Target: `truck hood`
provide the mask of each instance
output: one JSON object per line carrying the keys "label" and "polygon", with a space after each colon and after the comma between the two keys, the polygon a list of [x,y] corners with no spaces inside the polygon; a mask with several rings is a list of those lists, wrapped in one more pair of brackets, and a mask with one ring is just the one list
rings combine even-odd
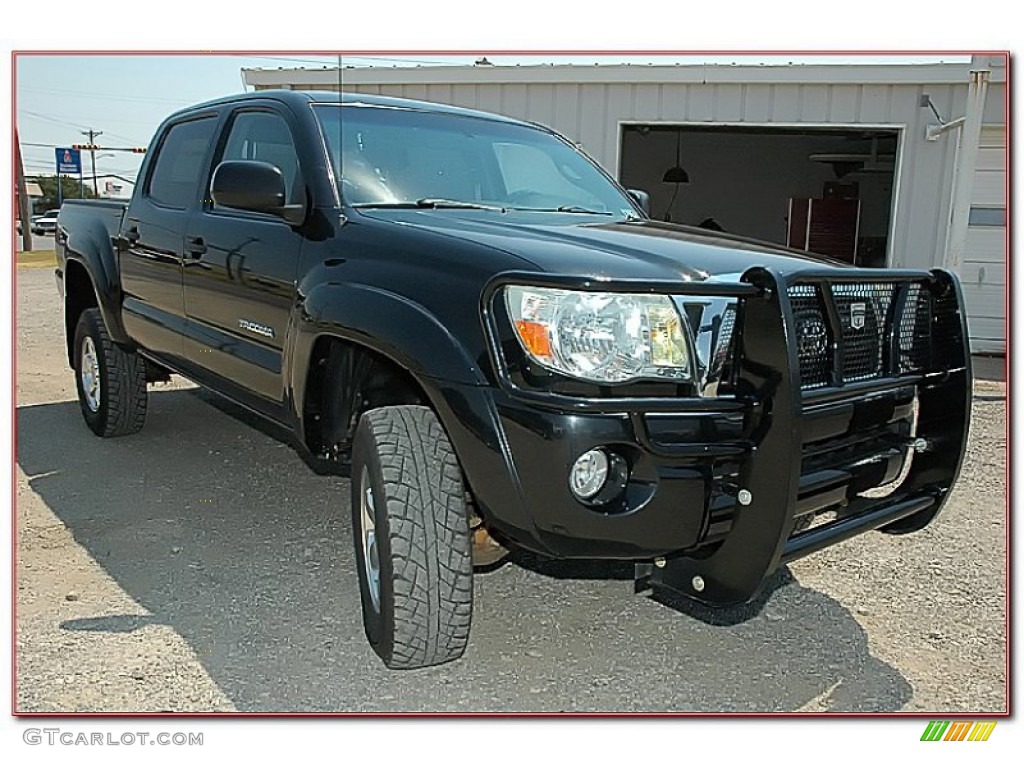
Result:
{"label": "truck hood", "polygon": [[809,267],[848,268],[848,264],[830,258],[787,249],[773,244],[731,236],[707,230],[647,220],[609,222],[600,217],[575,214],[552,214],[459,210],[361,209],[360,215],[401,226],[422,229],[504,251],[532,263],[539,270],[554,274],[572,274],[598,278],[697,281],[725,275],[735,276],[754,266],[767,267],[785,273]]}

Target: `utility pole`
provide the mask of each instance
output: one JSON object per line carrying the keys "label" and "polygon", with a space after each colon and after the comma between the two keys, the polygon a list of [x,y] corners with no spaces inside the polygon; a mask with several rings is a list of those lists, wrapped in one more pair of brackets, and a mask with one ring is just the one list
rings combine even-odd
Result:
{"label": "utility pole", "polygon": [[22,224],[22,241],[23,250],[32,251],[31,216],[23,163],[17,129],[16,127],[15,133],[16,175],[18,191],[19,217]]}
{"label": "utility pole", "polygon": [[95,139],[104,133],[101,131],[96,131],[90,128],[88,131],[82,131],[81,134],[88,136],[90,149],[91,169],[94,187],[94,194],[99,198],[98,187],[98,183],[95,164]]}

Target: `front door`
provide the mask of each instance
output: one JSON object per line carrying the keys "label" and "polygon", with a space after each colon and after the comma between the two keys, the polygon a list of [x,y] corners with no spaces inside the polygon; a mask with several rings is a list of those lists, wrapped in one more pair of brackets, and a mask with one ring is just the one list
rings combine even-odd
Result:
{"label": "front door", "polygon": [[123,321],[128,334],[144,348],[176,362],[182,357],[185,320],[182,279],[183,235],[188,218],[197,201],[200,182],[217,124],[216,114],[169,125],[156,145],[157,150],[148,167],[142,189],[133,200],[122,228],[119,267],[123,298]]}
{"label": "front door", "polygon": [[[278,415],[285,399],[282,356],[296,289],[295,282],[303,236],[279,216],[219,207],[210,198],[207,178],[205,200],[187,224],[184,248],[184,295],[187,320],[185,354],[192,366],[203,371],[218,389],[269,415]],[[287,204],[305,204],[306,192],[290,127],[282,115],[270,108],[243,108],[231,115],[211,168],[226,160],[258,160],[278,166],[286,180]]]}

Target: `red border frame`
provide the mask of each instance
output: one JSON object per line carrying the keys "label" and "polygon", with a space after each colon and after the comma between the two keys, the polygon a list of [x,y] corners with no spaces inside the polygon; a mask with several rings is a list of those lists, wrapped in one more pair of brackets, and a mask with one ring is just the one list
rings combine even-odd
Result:
{"label": "red border frame", "polygon": [[[504,713],[472,712],[457,713],[249,712],[188,712],[166,713],[127,712],[22,712],[17,709],[17,500],[17,231],[12,227],[11,270],[12,301],[11,306],[12,403],[11,527],[12,556],[11,567],[11,714],[23,718],[241,718],[264,717],[444,718],[455,717],[494,718],[608,718],[897,718],[928,719],[975,718],[1004,719],[1012,716],[1012,646],[1010,635],[1012,611],[1011,586],[1012,561],[1011,518],[1012,499],[1011,468],[1011,392],[1012,307],[1009,290],[1012,284],[1011,233],[1011,68],[1012,58],[1008,50],[766,50],[665,50],[661,49],[569,50],[492,49],[304,50],[105,50],[11,50],[11,153],[12,189],[16,183],[15,130],[17,123],[17,64],[19,56],[273,56],[308,55],[331,56],[445,55],[590,56],[851,56],[1004,56],[1006,72],[1004,106],[1006,179],[1005,188],[1007,219],[1004,243],[1006,257],[1004,307],[1006,338],[1004,371],[1007,416],[1005,422],[1006,460],[1005,573],[1006,616],[1004,636],[1006,661],[1005,712],[968,712],[788,713],[762,712],[715,713],[693,712],[633,713],[626,712],[574,713],[516,712]],[[15,219],[18,204],[14,198]]]}

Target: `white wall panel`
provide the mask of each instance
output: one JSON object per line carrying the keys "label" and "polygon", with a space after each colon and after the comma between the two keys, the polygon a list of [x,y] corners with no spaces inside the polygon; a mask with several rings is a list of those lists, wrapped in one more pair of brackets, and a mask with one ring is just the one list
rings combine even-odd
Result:
{"label": "white wall panel", "polygon": [[747,87],[745,94],[742,121],[758,123],[771,121],[773,88],[771,86]]}
{"label": "white wall panel", "polygon": [[712,119],[717,122],[732,123],[741,121],[743,117],[743,102],[747,86],[742,84],[738,85],[730,84],[715,84],[713,90]]}
{"label": "white wall panel", "polygon": [[832,86],[826,85],[802,85],[800,89],[800,104],[798,116],[800,122],[823,123],[828,121],[829,102]]}
{"label": "white wall panel", "polygon": [[[796,67],[483,67],[393,68],[345,70],[345,90],[424,99],[501,113],[546,124],[584,145],[589,154],[613,173],[618,172],[622,122],[729,123],[889,127],[902,130],[902,150],[898,159],[895,215],[889,246],[891,266],[928,268],[943,263],[958,131],[952,131],[933,143],[923,140],[927,125],[936,123],[933,113],[919,104],[926,92],[946,120],[964,115],[967,92],[966,67],[944,65],[901,68],[851,65],[843,67],[806,66]],[[969,231],[962,275],[969,300],[975,348],[1003,345],[1003,320],[994,297],[1002,290],[1005,256],[1004,229],[971,227]],[[1005,131],[997,124],[1004,120],[1002,73],[995,72],[988,98],[972,194],[975,205],[1005,205]],[[272,70],[245,75],[260,88],[289,84],[320,89],[336,89],[329,72]]]}
{"label": "white wall panel", "polygon": [[664,120],[674,119],[701,122],[713,121],[715,113],[715,90],[713,84],[692,84],[688,86],[673,86],[673,90],[688,89],[688,98],[680,100],[683,110],[677,115],[670,113],[666,103],[664,111]]}
{"label": "white wall panel", "polygon": [[1005,264],[1006,258],[1006,235],[1005,228],[999,227],[969,227],[967,237],[965,249],[965,262],[974,262],[992,264]]}
{"label": "white wall panel", "polygon": [[1005,206],[1005,174],[1001,172],[985,171],[976,171],[974,181],[972,197],[972,204],[979,206],[987,206],[1000,207]]}
{"label": "white wall panel", "polygon": [[773,86],[772,109],[772,122],[785,122],[799,120],[801,97],[801,86],[789,84],[778,84]]}

